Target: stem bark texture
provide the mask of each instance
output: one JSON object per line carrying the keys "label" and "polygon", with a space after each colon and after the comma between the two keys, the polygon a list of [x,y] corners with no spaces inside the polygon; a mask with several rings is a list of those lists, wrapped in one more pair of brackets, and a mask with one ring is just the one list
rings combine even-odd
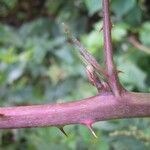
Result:
{"label": "stem bark texture", "polygon": [[2,116],[1,114],[0,121],[0,129],[13,128],[22,128],[33,127],[54,126],[58,126],[63,125],[61,126],[72,124],[83,124],[87,126],[95,122],[103,120],[117,119],[121,118],[140,117],[150,117],[150,94],[138,93],[132,93],[126,92],[121,96],[123,97],[115,97],[115,96],[108,93],[106,93],[92,97],[83,100],[67,103],[49,105],[51,104],[43,105],[24,106],[14,107],[6,107],[0,108],[0,113],[4,115]]}

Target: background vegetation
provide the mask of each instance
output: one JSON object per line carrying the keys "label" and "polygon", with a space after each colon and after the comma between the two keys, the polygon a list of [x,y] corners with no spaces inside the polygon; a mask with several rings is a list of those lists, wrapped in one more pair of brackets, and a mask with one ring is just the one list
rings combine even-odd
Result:
{"label": "background vegetation", "polygon": [[[20,0],[1,0],[0,3],[0,106],[24,105],[44,103],[64,102],[88,97],[96,94],[96,89],[89,84],[86,77],[83,64],[78,55],[77,51],[67,40],[62,28],[62,22],[66,23],[74,34],[101,63],[103,60],[103,47],[102,32],[100,32],[102,25],[102,10],[101,0]],[[53,127],[48,128],[9,130],[1,130],[0,135],[0,150],[53,150],[106,150],[150,150],[150,119],[144,119],[129,119],[108,121],[98,122],[94,126],[99,139],[94,139],[88,130],[83,126],[70,126],[64,127],[69,136],[68,138],[64,137],[58,129]],[[111,11],[112,21],[114,25],[112,33],[113,43],[115,55],[114,58],[119,70],[123,71],[120,75],[120,80],[127,90],[136,91],[150,92],[150,49],[147,47],[150,47],[150,5],[148,0],[111,0]]]}

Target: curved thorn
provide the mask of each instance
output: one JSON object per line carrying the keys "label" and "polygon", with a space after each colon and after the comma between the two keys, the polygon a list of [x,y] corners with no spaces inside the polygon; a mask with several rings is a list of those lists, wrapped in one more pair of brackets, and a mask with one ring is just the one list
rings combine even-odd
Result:
{"label": "curved thorn", "polygon": [[67,133],[65,132],[63,127],[58,127],[59,130],[67,137],[68,137]]}
{"label": "curved thorn", "polygon": [[87,125],[88,129],[91,131],[92,135],[96,138],[98,138],[94,131],[92,127],[92,125]]}

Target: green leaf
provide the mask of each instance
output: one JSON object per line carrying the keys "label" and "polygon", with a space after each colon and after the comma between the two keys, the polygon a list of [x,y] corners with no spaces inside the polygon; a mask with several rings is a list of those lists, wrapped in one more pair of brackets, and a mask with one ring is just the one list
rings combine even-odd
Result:
{"label": "green leaf", "polygon": [[131,88],[138,88],[140,90],[144,90],[146,87],[146,83],[145,85],[146,80],[146,76],[145,72],[144,72],[135,64],[129,60],[126,59],[122,57],[118,58],[118,69],[124,72],[122,73],[120,73],[120,78],[123,83],[129,85],[133,87]]}
{"label": "green leaf", "polygon": [[148,146],[144,145],[144,143],[139,141],[134,138],[130,136],[118,136],[117,138],[113,137],[113,141],[112,144],[115,150],[149,150]]}
{"label": "green leaf", "polygon": [[127,14],[125,17],[125,22],[128,23],[131,27],[131,25],[135,27],[139,27],[140,24],[142,20],[142,12],[139,6],[137,5],[135,5]]}
{"label": "green leaf", "polygon": [[127,25],[125,24],[115,24],[115,25],[112,29],[112,39],[115,41],[121,41],[123,37],[125,37],[127,33]]}
{"label": "green leaf", "polygon": [[89,13],[91,16],[95,13],[101,10],[102,8],[102,0],[84,0],[85,3],[87,8],[88,8],[89,12]]}
{"label": "green leaf", "polygon": [[18,65],[13,66],[9,72],[9,73],[7,77],[7,81],[10,85],[12,83],[20,77],[23,73],[24,69],[24,65],[21,63],[19,64],[18,62]]}
{"label": "green leaf", "polygon": [[103,38],[101,34],[97,31],[93,31],[87,36],[83,36],[82,39],[83,43],[85,43],[85,45],[89,51],[91,53],[95,53],[98,49],[102,48],[103,44]]}
{"label": "green leaf", "polygon": [[112,3],[111,7],[113,12],[119,17],[121,17],[126,14],[133,8],[136,3],[136,0],[113,0]]}
{"label": "green leaf", "polygon": [[94,128],[95,127],[101,130],[106,131],[112,131],[116,129],[117,129],[118,126],[117,126],[113,123],[109,121],[100,121],[102,122],[98,122],[94,124]]}
{"label": "green leaf", "polygon": [[11,45],[9,46],[20,47],[22,44],[23,46],[22,37],[20,37],[17,33],[12,27],[5,25],[0,24],[0,44],[2,44],[6,46],[7,46]]}
{"label": "green leaf", "polygon": [[144,45],[150,46],[150,22],[145,22],[142,26],[141,30],[140,31],[140,39]]}
{"label": "green leaf", "polygon": [[17,0],[10,0],[12,1],[8,0],[2,0],[3,2],[4,4],[5,2],[5,6],[6,4],[9,8],[13,8],[16,4],[17,2]]}

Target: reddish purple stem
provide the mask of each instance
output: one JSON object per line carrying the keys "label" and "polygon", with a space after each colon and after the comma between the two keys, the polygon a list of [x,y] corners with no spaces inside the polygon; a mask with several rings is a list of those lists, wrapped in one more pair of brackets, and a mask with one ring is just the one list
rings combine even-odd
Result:
{"label": "reddish purple stem", "polygon": [[112,92],[113,92],[115,96],[120,96],[122,88],[119,82],[118,75],[113,59],[113,51],[112,47],[111,32],[112,25],[111,23],[109,11],[109,0],[103,0],[103,28],[104,44],[105,61],[105,63],[107,68],[107,72],[109,76],[108,79],[109,85],[111,86]]}
{"label": "reddish purple stem", "polygon": [[88,126],[88,125],[101,120],[105,120],[121,118],[138,117],[150,117],[150,94],[134,93],[125,92],[122,96],[123,97],[118,97],[118,98],[112,95],[105,93],[107,94],[100,95],[82,100],[74,102],[67,103],[61,104],[47,105],[43,105],[25,106],[0,108],[0,113],[5,115],[1,117],[0,118],[0,129],[9,128],[21,128],[34,127],[51,126],[55,126],[73,124],[83,124]]}
{"label": "reddish purple stem", "polygon": [[141,117],[150,117],[150,94],[146,93],[136,93],[124,91],[122,89],[119,82],[117,72],[114,64],[112,55],[113,55],[112,51],[111,32],[111,24],[109,14],[109,0],[103,0],[103,6],[104,22],[103,26],[104,36],[105,60],[108,73],[108,81],[112,91],[107,92],[103,92],[99,95],[82,100],[68,103],[58,104],[53,104],[28,106],[8,107],[0,107],[0,129],[13,128],[41,127],[46,126],[58,126],[58,127],[70,124],[83,124],[87,126],[92,132],[94,134],[92,130],[91,125],[95,122],[103,120],[116,119],[120,118]]}

